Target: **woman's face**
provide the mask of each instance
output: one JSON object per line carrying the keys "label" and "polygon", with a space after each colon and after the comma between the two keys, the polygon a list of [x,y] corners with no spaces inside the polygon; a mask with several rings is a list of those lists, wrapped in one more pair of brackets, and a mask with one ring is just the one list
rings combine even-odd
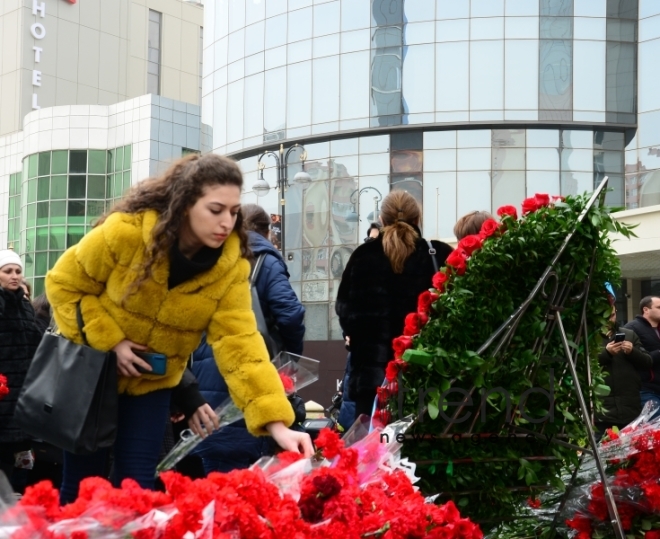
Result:
{"label": "woman's face", "polygon": [[188,211],[188,230],[194,242],[211,248],[218,248],[222,245],[234,228],[241,205],[240,200],[241,190],[235,185],[216,185],[205,188],[204,193]]}
{"label": "woman's face", "polygon": [[7,264],[0,269],[0,286],[5,289],[13,291],[17,290],[21,286],[22,276],[22,270],[20,266],[16,264]]}

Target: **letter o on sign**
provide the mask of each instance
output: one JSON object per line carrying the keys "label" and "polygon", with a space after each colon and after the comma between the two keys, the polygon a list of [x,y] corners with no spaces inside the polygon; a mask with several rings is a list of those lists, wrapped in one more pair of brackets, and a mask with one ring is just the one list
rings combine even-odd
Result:
{"label": "letter o on sign", "polygon": [[39,40],[44,38],[46,34],[46,30],[44,26],[40,23],[35,23],[31,25],[30,30],[32,35],[35,39],[39,39]]}

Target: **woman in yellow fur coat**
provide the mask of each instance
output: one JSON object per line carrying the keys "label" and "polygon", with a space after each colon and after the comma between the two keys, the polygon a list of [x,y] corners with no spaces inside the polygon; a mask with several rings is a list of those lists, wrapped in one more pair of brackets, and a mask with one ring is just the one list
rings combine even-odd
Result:
{"label": "woman in yellow fur coat", "polygon": [[[171,389],[180,382],[188,359],[205,331],[219,369],[227,383],[234,402],[243,410],[249,431],[257,435],[271,435],[282,448],[312,454],[312,446],[308,435],[287,429],[295,417],[255,324],[248,282],[250,268],[247,241],[240,212],[240,198],[243,181],[239,166],[230,159],[210,154],[189,156],[174,163],[163,176],[138,183],[77,245],[66,251],[46,277],[46,292],[54,312],[54,317],[63,335],[78,343],[82,342],[76,319],[76,305],[80,303],[87,342],[96,349],[116,351],[120,393],[118,430],[114,450],[114,483],[133,477],[143,488],[153,488],[155,471],[169,411]],[[65,454],[61,499],[63,503],[75,500],[81,479],[105,473],[108,449],[89,455]],[[151,366],[133,352],[146,350],[167,356],[166,375],[141,374],[138,367],[150,372]],[[191,421],[193,429],[200,433],[202,423],[210,431],[218,422],[209,406],[201,406]]]}

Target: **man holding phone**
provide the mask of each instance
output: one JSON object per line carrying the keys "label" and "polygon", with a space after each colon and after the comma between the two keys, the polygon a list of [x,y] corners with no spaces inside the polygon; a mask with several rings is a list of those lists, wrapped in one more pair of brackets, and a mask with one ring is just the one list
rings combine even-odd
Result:
{"label": "man holding phone", "polygon": [[639,338],[632,330],[624,328],[617,328],[616,319],[616,311],[613,306],[610,322],[611,328],[604,341],[604,347],[598,357],[599,362],[603,369],[605,376],[605,384],[610,387],[610,394],[603,399],[604,411],[596,415],[596,428],[601,436],[607,428],[616,427],[621,429],[636,418],[641,412],[643,404],[640,397],[641,383],[639,371],[650,368],[652,362],[651,358],[642,346]]}
{"label": "man holding phone", "polygon": [[642,406],[648,401],[654,401],[660,410],[660,303],[660,297],[654,296],[645,296],[640,302],[640,313],[624,327],[631,330],[639,337],[642,345],[648,352],[652,360],[652,366],[640,371],[642,386],[641,394]]}

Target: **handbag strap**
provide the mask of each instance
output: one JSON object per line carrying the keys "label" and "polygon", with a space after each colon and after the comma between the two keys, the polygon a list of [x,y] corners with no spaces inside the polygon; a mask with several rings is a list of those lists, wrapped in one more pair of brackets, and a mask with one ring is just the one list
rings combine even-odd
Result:
{"label": "handbag strap", "polygon": [[428,243],[429,249],[429,254],[431,257],[433,265],[434,268],[436,273],[439,271],[438,263],[435,255],[436,255],[437,251],[436,250],[433,246],[430,240],[426,240],[427,245]]}
{"label": "handbag strap", "polygon": [[87,340],[86,335],[83,329],[84,325],[81,309],[80,303],[76,303],[76,315],[78,327],[83,340],[83,342],[86,346],[90,346]]}
{"label": "handbag strap", "polygon": [[250,277],[250,287],[252,288],[256,286],[256,282],[264,260],[265,256],[266,255],[262,254],[258,256],[254,266],[252,269]]}

